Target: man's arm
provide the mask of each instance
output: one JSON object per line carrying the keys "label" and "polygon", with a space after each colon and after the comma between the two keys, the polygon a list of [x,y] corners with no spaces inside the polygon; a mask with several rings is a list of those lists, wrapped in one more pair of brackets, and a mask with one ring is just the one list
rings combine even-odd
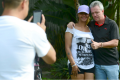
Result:
{"label": "man's arm", "polygon": [[[41,58],[48,64],[53,64],[56,60],[56,53],[54,48],[53,47],[50,43],[49,41],[50,47],[50,48],[47,54],[43,57]],[[42,15],[42,20],[41,25],[38,21],[37,25],[41,27],[45,32],[46,28],[45,23],[45,18],[43,14]],[[31,16],[28,21],[28,22],[32,22],[31,21],[33,18],[33,16]]]}
{"label": "man's arm", "polygon": [[110,35],[110,39],[112,40],[105,42],[98,42],[100,43],[93,41],[92,40],[93,43],[91,45],[93,49],[97,49],[101,47],[102,48],[110,48],[117,47],[119,42],[119,29],[115,21],[111,21],[111,25],[110,28],[111,26]]}
{"label": "man's arm", "polygon": [[112,40],[107,42],[103,42],[102,44],[103,48],[110,48],[117,47],[119,42],[119,40],[118,39],[114,39]]}
{"label": "man's arm", "polygon": [[50,49],[47,54],[43,57],[41,58],[48,64],[53,64],[56,60],[56,53],[52,45],[50,44],[51,45]]}
{"label": "man's arm", "polygon": [[[53,64],[56,60],[56,54],[55,50],[49,41],[50,47],[50,48],[47,54],[43,57],[41,58],[48,64]],[[46,28],[45,23],[45,18],[43,14],[42,15],[42,20],[40,24],[38,21],[37,25],[41,27],[45,32]]]}
{"label": "man's arm", "polygon": [[113,39],[113,40],[106,42],[99,42],[99,43],[92,40],[93,44],[92,42],[91,46],[93,49],[104,48],[110,48],[117,47],[119,42],[119,40],[117,39]]}

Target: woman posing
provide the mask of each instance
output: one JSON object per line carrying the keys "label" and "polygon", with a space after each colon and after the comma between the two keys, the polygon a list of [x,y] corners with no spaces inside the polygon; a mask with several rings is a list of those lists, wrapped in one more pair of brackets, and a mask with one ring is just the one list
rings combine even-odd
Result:
{"label": "woman posing", "polygon": [[79,22],[74,25],[73,29],[67,27],[65,35],[65,43],[66,53],[69,60],[68,59],[69,67],[69,74],[71,75],[71,79],[88,80],[86,79],[93,80],[94,78],[94,60],[92,51],[91,46],[91,39],[93,39],[92,33],[90,31],[89,26],[88,28],[87,24],[89,21],[89,7],[86,5],[83,5],[79,6],[78,10],[78,14]]}

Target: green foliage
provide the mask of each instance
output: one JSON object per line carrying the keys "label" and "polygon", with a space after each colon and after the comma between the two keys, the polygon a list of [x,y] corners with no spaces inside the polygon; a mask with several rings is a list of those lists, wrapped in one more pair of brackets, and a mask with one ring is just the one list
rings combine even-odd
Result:
{"label": "green foliage", "polygon": [[[31,8],[29,13],[32,13],[29,15],[32,15],[33,10],[43,10],[43,15],[44,13],[47,22],[52,22],[54,24],[61,26],[65,26],[68,22],[72,20],[72,21],[76,21],[75,14],[75,8],[74,10],[73,6],[68,6],[70,5],[74,5],[74,2],[73,4],[69,2],[69,4],[56,3],[55,1],[47,0],[39,0],[34,4],[34,8]],[[66,2],[64,0],[62,1]]]}
{"label": "green foliage", "polygon": [[42,78],[42,80],[52,80],[54,79]]}
{"label": "green foliage", "polygon": [[52,76],[53,74],[55,78],[62,79],[70,79],[70,77],[67,64],[67,58],[63,58],[59,59],[55,64],[52,64],[52,67],[51,72],[53,73]]}
{"label": "green foliage", "polygon": [[69,1],[71,0],[62,0],[63,4],[65,4],[75,9],[74,2],[74,0]]}
{"label": "green foliage", "polygon": [[111,3],[110,5],[108,0],[98,0],[102,2],[105,8],[104,10],[105,14],[106,15],[111,19],[115,20],[115,15],[118,5],[118,0],[111,0],[112,4]]}
{"label": "green foliage", "polygon": [[[61,27],[63,26],[60,27],[56,26],[55,28],[47,27],[47,31],[46,29],[47,36],[49,40],[55,49],[57,54],[55,55],[57,55],[57,59],[59,59],[66,56],[65,49],[65,39],[64,41],[65,35],[65,31],[66,27]],[[48,23],[46,26],[49,25]]]}
{"label": "green foliage", "polygon": [[30,9],[29,14],[30,17],[32,15],[34,10],[43,10],[43,14],[45,15],[46,23],[46,31],[48,39],[55,49],[55,50],[57,54],[57,59],[61,58],[66,56],[65,49],[65,36],[64,36],[65,34],[66,26],[68,22],[72,21],[76,22],[77,21],[75,15],[76,15],[75,8],[72,6],[74,5],[73,1],[68,1],[68,4],[66,0],[63,0],[63,3],[56,3],[55,1],[47,0],[38,0],[34,5],[34,7]]}

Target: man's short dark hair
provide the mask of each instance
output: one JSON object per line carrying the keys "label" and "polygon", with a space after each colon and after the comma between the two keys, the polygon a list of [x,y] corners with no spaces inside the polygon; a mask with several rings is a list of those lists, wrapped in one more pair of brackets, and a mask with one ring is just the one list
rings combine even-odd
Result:
{"label": "man's short dark hair", "polygon": [[5,8],[14,8],[18,7],[20,3],[22,0],[3,0]]}

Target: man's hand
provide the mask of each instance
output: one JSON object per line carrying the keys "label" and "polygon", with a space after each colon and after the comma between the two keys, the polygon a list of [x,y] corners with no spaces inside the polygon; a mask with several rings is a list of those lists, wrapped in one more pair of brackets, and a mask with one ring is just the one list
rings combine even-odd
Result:
{"label": "man's hand", "polygon": [[67,25],[67,27],[72,29],[73,27],[74,25],[75,27],[75,23],[73,22],[69,22]]}
{"label": "man's hand", "polygon": [[46,28],[45,23],[45,18],[43,14],[42,15],[42,20],[40,24],[38,21],[37,25],[41,27],[45,32]]}
{"label": "man's hand", "polygon": [[29,22],[31,22],[33,18],[33,16],[31,16],[28,21]]}
{"label": "man's hand", "polygon": [[90,41],[92,41],[91,46],[93,49],[97,49],[101,47],[101,43],[96,42],[92,40]]}

